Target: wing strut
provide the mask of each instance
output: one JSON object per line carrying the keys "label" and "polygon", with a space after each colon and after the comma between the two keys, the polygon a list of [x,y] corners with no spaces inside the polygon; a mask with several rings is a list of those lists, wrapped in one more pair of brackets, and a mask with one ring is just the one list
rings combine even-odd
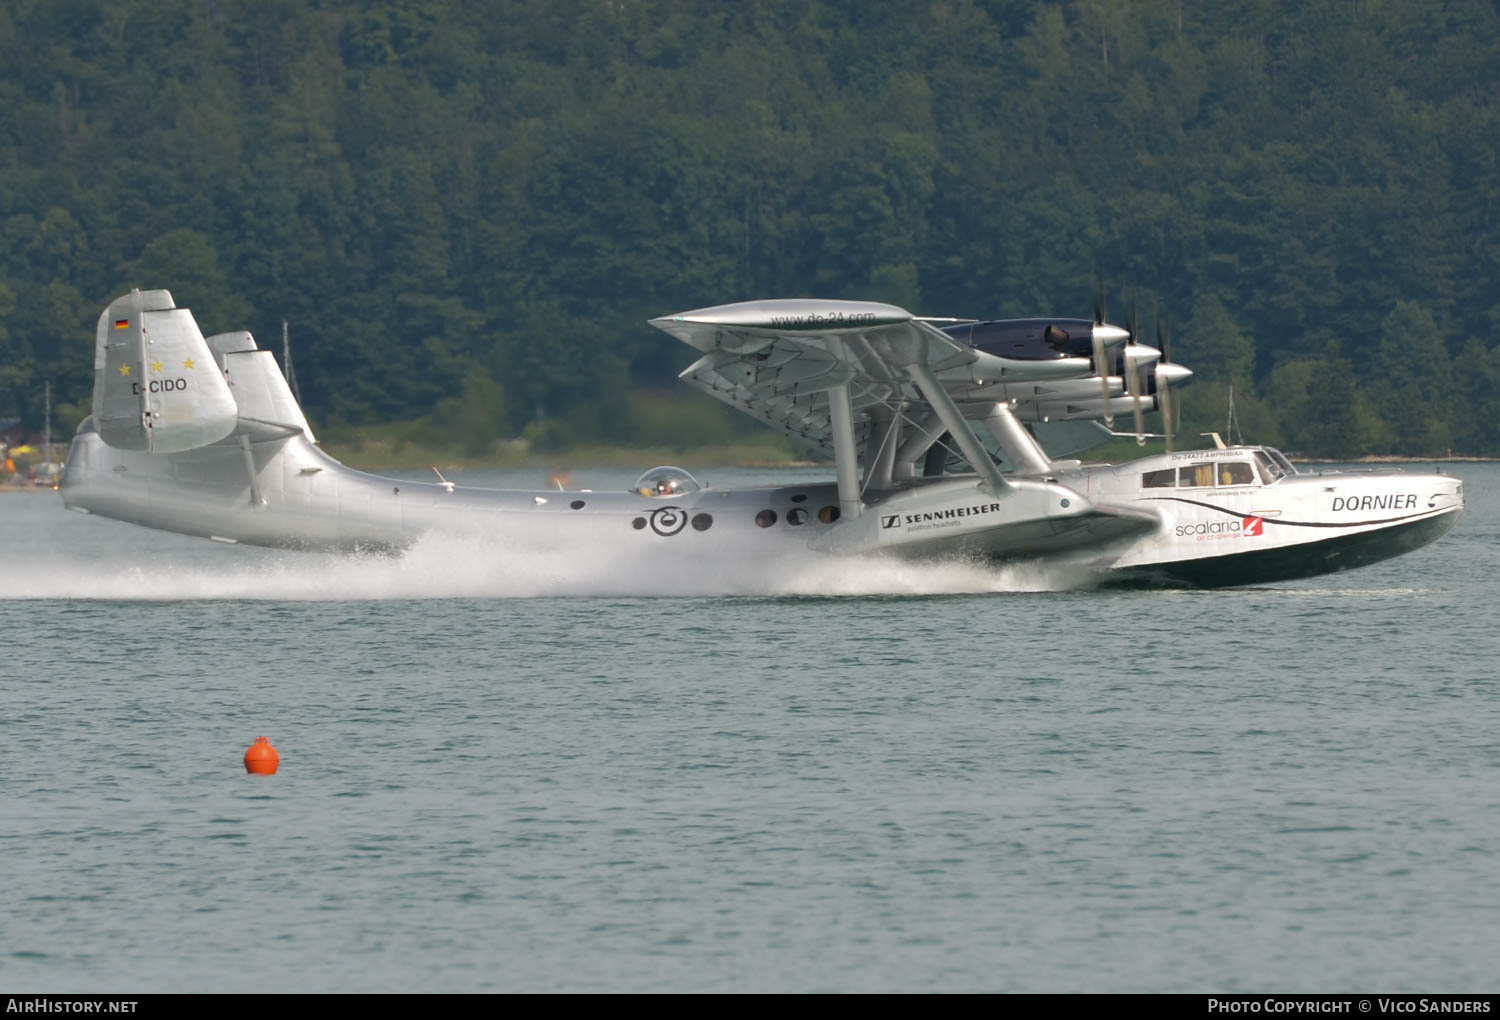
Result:
{"label": "wing strut", "polygon": [[250,489],[250,505],[258,510],[266,506],[266,501],[261,492],[248,435],[242,433],[239,437],[239,442],[248,476]]}
{"label": "wing strut", "polygon": [[869,409],[871,443],[876,435],[880,437],[879,443],[873,453],[869,453],[864,483],[864,489],[880,491],[893,488],[894,466],[902,429],[903,406],[899,401],[894,409],[878,403]]}
{"label": "wing strut", "polygon": [[911,478],[917,475],[916,461],[924,456],[940,437],[943,431],[941,423],[935,415],[927,410],[920,419],[912,422],[910,434],[903,434],[903,439],[895,455],[895,471],[901,478]]}
{"label": "wing strut", "polygon": [[983,422],[1019,475],[1045,475],[1053,471],[1051,461],[1043,448],[1019,421],[1007,403],[995,403]]}
{"label": "wing strut", "polygon": [[927,365],[915,360],[907,368],[922,394],[947,428],[967,460],[980,476],[982,489],[994,496],[999,497],[1010,494],[1011,486],[1003,478],[997,466],[978,440],[949,394],[935,378]]}
{"label": "wing strut", "polygon": [[850,520],[860,517],[862,506],[860,495],[857,448],[854,434],[852,404],[849,393],[849,384],[845,382],[828,390],[830,421],[835,458],[841,517]]}

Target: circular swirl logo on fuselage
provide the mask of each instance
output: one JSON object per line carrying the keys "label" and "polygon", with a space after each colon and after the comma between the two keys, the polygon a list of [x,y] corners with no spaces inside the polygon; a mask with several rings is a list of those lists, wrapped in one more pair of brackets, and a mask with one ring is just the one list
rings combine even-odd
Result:
{"label": "circular swirl logo on fuselage", "polygon": [[685,511],[674,507],[666,507],[653,510],[650,516],[650,527],[659,536],[667,537],[675,535],[682,531],[688,522],[688,516]]}

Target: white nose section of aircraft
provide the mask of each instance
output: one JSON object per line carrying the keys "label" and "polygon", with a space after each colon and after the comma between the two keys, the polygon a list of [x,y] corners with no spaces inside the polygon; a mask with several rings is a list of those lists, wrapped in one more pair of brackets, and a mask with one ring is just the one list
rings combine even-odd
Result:
{"label": "white nose section of aircraft", "polygon": [[1435,487],[1426,504],[1430,510],[1464,508],[1465,504],[1462,489],[1462,483],[1455,480],[1448,484],[1441,484]]}

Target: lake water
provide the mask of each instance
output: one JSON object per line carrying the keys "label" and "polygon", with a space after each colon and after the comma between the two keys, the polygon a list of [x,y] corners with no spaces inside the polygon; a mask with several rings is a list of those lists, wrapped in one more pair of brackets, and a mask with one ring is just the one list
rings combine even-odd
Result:
{"label": "lake water", "polygon": [[[1493,604],[1500,567],[1500,467],[1460,464],[1469,514],[1438,544],[1360,571],[1263,588],[1209,592],[1059,591],[1047,576],[958,566],[730,565],[662,572],[606,549],[531,554],[454,542],[426,542],[399,558],[352,559],[227,547],[63,512],[56,495],[1,494],[0,655],[0,987],[31,991],[1493,991],[1500,968],[1500,645]],[[282,754],[277,776],[245,776],[240,756],[263,733]],[[635,473],[579,472],[575,485],[623,486]]]}

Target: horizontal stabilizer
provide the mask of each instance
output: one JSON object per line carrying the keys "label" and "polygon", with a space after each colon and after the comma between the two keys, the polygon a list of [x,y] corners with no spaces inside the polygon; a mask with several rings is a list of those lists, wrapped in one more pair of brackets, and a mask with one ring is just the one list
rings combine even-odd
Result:
{"label": "horizontal stabilizer", "polygon": [[304,431],[296,425],[265,421],[243,417],[238,420],[235,430],[225,442],[237,443],[239,439],[243,438],[254,444],[283,441]]}
{"label": "horizontal stabilizer", "polygon": [[238,415],[237,404],[214,356],[189,310],[176,308],[168,290],[136,291],[115,300],[105,309],[96,326],[95,384],[91,410],[100,436],[110,447],[161,453],[181,452],[213,443],[233,432]]}

